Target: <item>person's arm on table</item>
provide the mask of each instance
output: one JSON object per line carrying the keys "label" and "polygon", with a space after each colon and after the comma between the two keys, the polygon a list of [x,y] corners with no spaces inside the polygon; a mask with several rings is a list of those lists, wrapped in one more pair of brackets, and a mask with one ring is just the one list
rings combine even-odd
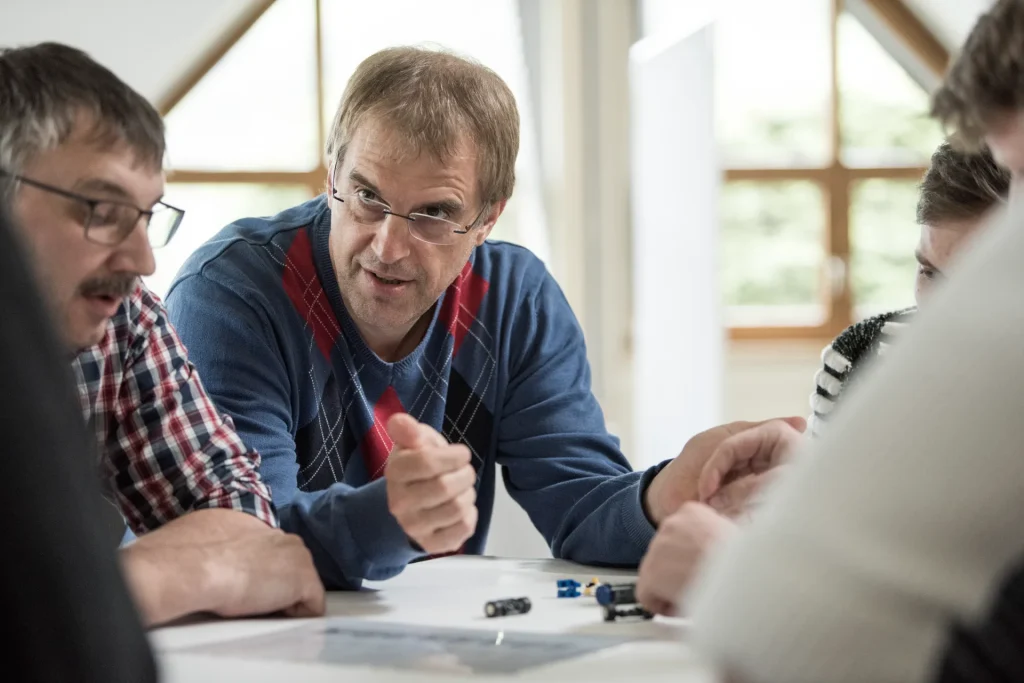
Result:
{"label": "person's arm on table", "polygon": [[178,282],[168,295],[168,306],[192,358],[203,370],[203,382],[220,409],[231,416],[242,440],[262,455],[260,474],[272,490],[282,529],[300,536],[309,548],[320,577],[329,589],[357,589],[363,580],[383,580],[397,575],[412,559],[422,556],[389,510],[385,478],[357,488],[339,482],[322,491],[299,491],[292,405],[300,399],[293,395],[284,359],[256,291],[245,292],[245,301],[238,293],[204,275],[193,275]]}
{"label": "person's arm on table", "polygon": [[[518,310],[512,336],[522,344],[510,362],[510,382],[499,428],[499,464],[505,465],[505,485],[549,543],[555,557],[591,564],[637,566],[655,532],[655,527],[686,502],[698,500],[698,479],[704,463],[721,441],[755,423],[733,423],[708,430],[690,439],[680,456],[642,472],[633,472],[619,448],[618,440],[607,432],[601,409],[590,387],[590,372],[583,335],[570,307],[555,281],[545,271],[533,296]],[[802,418],[791,419],[799,430],[805,425]]]}
{"label": "person's arm on table", "polygon": [[269,527],[251,515],[229,510],[207,509],[188,514],[144,536],[121,550],[121,563],[139,608],[148,624],[155,626],[195,612],[210,612],[227,618],[281,611],[290,616],[316,616],[324,612],[324,594],[307,549],[298,537]]}
{"label": "person's arm on table", "polygon": [[[661,524],[638,570],[637,597],[647,610],[657,614],[674,615],[679,613],[678,599],[696,574],[709,551],[736,530],[738,521],[749,521],[755,508],[754,501],[767,481],[774,477],[793,449],[803,441],[803,435],[783,420],[774,420],[737,433],[721,442],[703,468],[698,483],[698,494],[701,502],[687,502]],[[727,476],[735,476],[734,480],[722,485]]]}
{"label": "person's arm on table", "polygon": [[1020,527],[1024,512],[1019,482],[1024,481],[1024,424],[1019,413],[1024,401],[1024,310],[1018,301],[1024,282],[1024,232],[1017,217],[987,233],[979,249],[962,262],[958,274],[935,297],[876,371],[846,399],[843,411],[805,457],[798,457],[752,523],[711,554],[691,595],[695,644],[720,663],[750,681],[818,682],[921,681],[936,673],[954,623],[975,624],[984,617],[996,588],[1024,551]]}
{"label": "person's arm on table", "polygon": [[152,300],[144,314],[153,317],[145,336],[136,341],[126,362],[124,384],[113,407],[118,430],[107,446],[106,473],[131,527],[141,537],[122,552],[122,565],[148,625],[161,623],[192,612],[209,610],[227,616],[286,610],[300,615],[323,612],[323,589],[300,542],[279,532],[270,497],[257,472],[260,456],[246,449],[228,420],[217,412],[159,303]]}

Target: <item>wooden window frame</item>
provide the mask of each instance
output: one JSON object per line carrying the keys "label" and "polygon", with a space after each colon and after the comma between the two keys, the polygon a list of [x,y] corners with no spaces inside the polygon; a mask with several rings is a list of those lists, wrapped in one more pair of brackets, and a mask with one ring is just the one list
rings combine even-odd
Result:
{"label": "wooden window frame", "polygon": [[[830,66],[831,70],[830,119],[832,150],[829,164],[823,167],[783,168],[727,168],[724,172],[724,183],[736,181],[773,182],[788,180],[811,181],[820,187],[827,202],[825,240],[826,263],[841,262],[843,275],[840,287],[824,286],[822,292],[827,316],[822,324],[811,326],[729,326],[729,338],[735,340],[830,340],[855,321],[852,296],[850,258],[850,224],[851,190],[853,182],[870,179],[921,179],[927,168],[922,166],[866,167],[848,167],[842,163],[841,112],[838,60],[838,24],[845,6],[844,0],[832,0]],[[901,0],[864,0],[905,44],[932,70],[941,76],[948,64],[949,54]]]}
{"label": "wooden window frame", "polygon": [[[317,148],[315,158],[320,159],[320,163],[308,171],[206,171],[186,169],[171,169],[166,179],[171,183],[193,183],[200,184],[237,183],[288,186],[306,186],[313,197],[324,191],[328,171],[324,161],[325,136],[323,70],[322,15],[321,0],[306,0],[314,4],[315,14],[313,42],[315,46],[317,133]],[[261,0],[248,10],[171,90],[156,106],[165,118],[241,39],[274,4],[277,0]]]}
{"label": "wooden window frame", "polygon": [[[768,182],[791,180],[803,180],[817,183],[827,199],[826,254],[828,261],[838,259],[845,265],[842,287],[825,287],[826,321],[818,326],[729,327],[729,337],[736,340],[753,339],[831,339],[854,321],[850,282],[850,245],[849,232],[850,190],[853,182],[868,179],[919,179],[926,169],[918,166],[906,167],[850,168],[841,163],[840,101],[838,79],[838,22],[844,7],[844,0],[832,0],[831,33],[831,117],[832,153],[830,163],[824,167],[782,168],[729,168],[724,171],[724,182],[741,181]],[[204,184],[237,183],[307,187],[312,197],[323,192],[328,171],[323,156],[325,144],[322,11],[321,0],[306,0],[315,6],[314,41],[316,52],[317,158],[321,163],[307,171],[206,171],[191,169],[171,169],[167,182]],[[274,4],[277,0],[258,0],[156,105],[161,114],[166,117],[239,41]],[[947,51],[900,0],[864,0],[909,48],[931,69],[939,74],[944,72],[949,60]]]}

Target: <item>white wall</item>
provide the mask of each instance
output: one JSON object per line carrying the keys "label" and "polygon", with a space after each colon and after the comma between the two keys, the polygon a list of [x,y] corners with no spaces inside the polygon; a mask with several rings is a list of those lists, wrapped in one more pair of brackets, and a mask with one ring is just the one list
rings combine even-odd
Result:
{"label": "white wall", "polygon": [[754,420],[785,416],[808,416],[810,411],[809,398],[814,386],[814,376],[820,366],[820,355],[825,342],[757,341],[730,342],[726,355],[723,421]]}
{"label": "white wall", "polygon": [[631,51],[632,154],[634,341],[634,437],[632,461],[636,467],[649,466],[678,451],[681,436],[718,424],[721,412],[723,339],[718,282],[718,211],[720,176],[713,126],[713,28],[707,22],[686,33],[654,35],[636,44]]}

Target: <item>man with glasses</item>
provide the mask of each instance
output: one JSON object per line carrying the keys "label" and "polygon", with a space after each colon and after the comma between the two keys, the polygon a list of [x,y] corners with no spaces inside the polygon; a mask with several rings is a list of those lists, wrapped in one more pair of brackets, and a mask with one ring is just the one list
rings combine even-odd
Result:
{"label": "man with glasses", "polygon": [[679,458],[642,472],[632,472],[592,393],[583,335],[565,298],[541,261],[521,246],[485,241],[512,193],[519,138],[518,108],[506,84],[488,68],[441,51],[394,47],[367,58],[350,78],[330,135],[328,193],[271,218],[240,220],[220,233],[187,261],[167,296],[170,313],[219,407],[233,417],[243,437],[263,454],[262,475],[271,487],[285,529],[302,535],[327,586],[350,587],[396,575],[411,560],[450,552],[482,553],[486,541],[499,464],[507,490],[528,513],[556,556],[587,563],[636,565],[661,519],[696,494],[697,474],[715,444],[742,425],[727,425],[694,438]]}
{"label": "man with glasses", "polygon": [[180,223],[184,212],[162,202],[164,133],[158,113],[140,96],[81,51],[54,43],[0,51],[0,196],[8,200],[69,356],[87,423],[98,444],[100,474],[112,504],[140,539],[120,552],[123,570],[145,621],[153,625],[199,610],[234,615],[286,610],[300,615],[322,612],[322,588],[302,542],[279,531],[269,493],[257,474],[258,456],[245,447],[229,422],[214,409],[160,303],[139,280],[155,270],[152,247],[166,244]]}

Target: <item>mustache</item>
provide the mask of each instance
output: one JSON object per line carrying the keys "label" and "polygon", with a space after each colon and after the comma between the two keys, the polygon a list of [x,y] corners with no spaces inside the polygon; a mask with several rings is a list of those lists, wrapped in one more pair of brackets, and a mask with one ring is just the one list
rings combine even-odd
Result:
{"label": "mustache", "polygon": [[104,296],[114,298],[124,298],[133,292],[137,284],[138,277],[134,275],[120,274],[94,278],[86,281],[79,288],[79,293],[85,297]]}

